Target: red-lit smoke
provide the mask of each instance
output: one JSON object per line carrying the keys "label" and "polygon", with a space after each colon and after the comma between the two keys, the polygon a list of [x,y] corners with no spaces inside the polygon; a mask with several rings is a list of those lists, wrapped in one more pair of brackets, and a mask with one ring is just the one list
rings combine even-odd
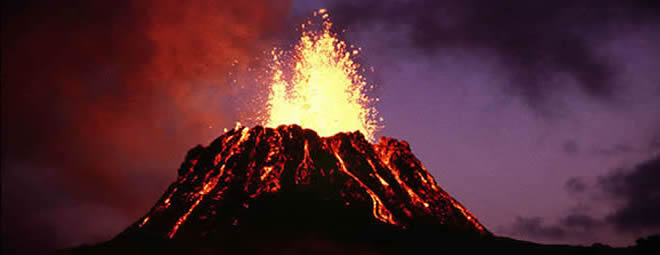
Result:
{"label": "red-lit smoke", "polygon": [[[49,186],[51,200],[66,199],[66,204],[92,202],[120,209],[130,215],[142,213],[176,172],[177,164],[189,148],[217,136],[222,130],[221,126],[233,121],[230,111],[224,109],[222,103],[229,86],[226,77],[234,64],[247,65],[269,47],[269,39],[279,29],[290,4],[284,1],[159,1],[71,1],[65,6],[47,1],[25,1],[18,3],[3,3],[2,29],[2,134],[3,202],[22,201],[13,209],[2,208],[8,216],[36,208],[48,210],[50,206],[60,206],[57,201],[47,205],[32,204],[30,186]],[[54,178],[38,178],[42,174],[39,169],[55,169]]]}

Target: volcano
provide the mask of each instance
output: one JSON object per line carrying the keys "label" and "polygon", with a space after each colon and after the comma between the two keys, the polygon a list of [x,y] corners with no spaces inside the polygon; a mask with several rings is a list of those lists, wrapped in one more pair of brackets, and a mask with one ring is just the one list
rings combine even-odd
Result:
{"label": "volcano", "polygon": [[414,233],[448,233],[454,236],[478,238],[493,236],[465,207],[438,186],[434,179],[415,156],[406,142],[382,137],[376,144],[368,142],[360,132],[340,133],[330,137],[319,137],[315,131],[295,125],[282,125],[275,129],[258,126],[251,128],[236,128],[223,134],[206,147],[199,145],[190,150],[178,171],[178,176],[148,213],[107,244],[126,246],[130,242],[156,246],[194,243],[196,247],[228,242],[234,245],[250,240],[303,240],[310,237],[330,242],[380,244]]}
{"label": "volcano", "polygon": [[[480,235],[490,235],[471,213],[438,186],[432,177],[411,151],[408,143],[389,138],[381,138],[377,144],[370,144],[360,132],[342,133],[326,138],[320,137],[312,130],[290,125],[275,129],[258,127],[234,129],[219,137],[207,147],[198,146],[190,150],[178,173],[177,181],[170,186],[163,196],[146,216],[130,228],[129,232],[144,231],[172,239],[196,239],[217,235],[220,230],[245,227],[251,228],[304,219],[304,224],[314,224],[318,222],[340,224],[344,219],[338,215],[348,212],[355,214],[350,218],[358,218],[374,224],[384,224],[403,229],[410,228],[420,224],[427,225],[431,224],[450,231]],[[330,208],[340,214],[334,216],[322,211],[314,212],[305,210],[309,205],[321,202],[317,206]],[[259,219],[265,216],[280,218],[272,223]],[[276,204],[270,204],[269,200],[278,200]]]}

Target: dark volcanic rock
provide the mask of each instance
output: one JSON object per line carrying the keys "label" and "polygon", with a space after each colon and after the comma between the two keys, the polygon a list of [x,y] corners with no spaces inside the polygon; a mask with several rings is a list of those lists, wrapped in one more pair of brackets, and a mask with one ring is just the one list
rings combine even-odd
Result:
{"label": "dark volcanic rock", "polygon": [[382,225],[400,229],[434,226],[441,230],[477,235],[489,235],[488,231],[463,206],[441,189],[412,153],[407,143],[382,137],[378,144],[371,144],[359,133],[342,133],[326,138],[319,137],[314,131],[292,125],[276,128],[237,128],[222,135],[206,147],[198,146],[190,150],[179,171],[178,177],[148,214],[127,230],[124,235],[142,232],[172,239],[193,239],[218,237],[239,229],[250,229],[256,231],[279,231],[283,228],[289,231],[341,231],[343,226],[353,230],[358,226]]}
{"label": "dark volcanic rock", "polygon": [[411,151],[407,143],[383,137],[377,144],[369,143],[360,132],[338,134],[331,137],[319,137],[314,131],[291,125],[276,128],[237,128],[222,135],[206,147],[198,146],[189,151],[179,170],[177,179],[147,214],[111,241],[90,247],[81,247],[73,250],[83,254],[143,253],[154,254],[203,253],[207,251],[242,254],[249,253],[272,253],[273,249],[264,247],[279,247],[277,253],[315,253],[314,248],[333,253],[361,253],[365,251],[393,252],[393,246],[426,236],[434,240],[444,234],[447,242],[457,237],[480,238],[492,236],[465,208],[440,188]]}

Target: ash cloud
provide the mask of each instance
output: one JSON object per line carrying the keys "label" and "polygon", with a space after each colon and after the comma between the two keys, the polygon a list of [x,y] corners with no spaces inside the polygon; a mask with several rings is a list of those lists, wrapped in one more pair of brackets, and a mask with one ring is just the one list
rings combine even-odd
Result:
{"label": "ash cloud", "polygon": [[515,220],[508,232],[515,234],[519,234],[537,238],[563,239],[566,235],[566,231],[562,228],[558,226],[548,225],[543,223],[543,219],[540,217],[522,217],[518,216]]}
{"label": "ash cloud", "polygon": [[660,150],[660,134],[655,136],[654,136],[650,144],[649,145],[650,150],[652,151],[656,150]]}
{"label": "ash cloud", "polygon": [[582,238],[593,234],[593,232],[603,230],[603,221],[586,214],[578,212],[574,212],[561,218],[558,222],[547,222],[547,220],[541,217],[526,217],[520,216],[516,217],[512,224],[502,229],[505,232],[514,235],[525,236],[537,239],[550,241],[565,240],[573,240]]}
{"label": "ash cloud", "polygon": [[560,225],[565,227],[572,228],[577,228],[583,230],[592,230],[600,224],[599,220],[596,219],[591,216],[585,214],[577,213],[575,214],[571,214],[565,217],[560,220]]}
{"label": "ash cloud", "polygon": [[660,155],[640,163],[631,169],[619,169],[607,175],[597,177],[595,185],[589,186],[584,178],[571,178],[566,184],[566,190],[573,195],[588,193],[610,204],[613,212],[603,217],[597,217],[578,210],[573,210],[557,222],[553,223],[544,223],[544,219],[540,217],[517,217],[511,225],[502,229],[505,232],[516,235],[528,236],[552,241],[573,239],[582,237],[606,230],[611,230],[620,235],[634,235],[638,237],[645,234],[656,233],[660,232],[660,187]]}
{"label": "ash cloud", "polygon": [[599,189],[610,199],[621,205],[612,213],[605,220],[614,226],[618,231],[625,232],[635,232],[649,230],[660,231],[660,196],[660,154],[654,158],[640,164],[630,171],[619,170],[609,175],[600,177],[598,183]]}
{"label": "ash cloud", "polygon": [[606,227],[602,220],[583,213],[575,212],[567,215],[561,218],[556,222],[548,222],[548,220],[538,216],[528,217],[519,216],[508,226],[502,227],[499,231],[512,235],[519,236],[552,242],[573,240],[571,241],[581,240],[584,238],[593,238],[595,233],[601,231]]}
{"label": "ash cloud", "polygon": [[[608,162],[620,158],[647,154],[649,149],[657,148],[654,129],[658,119],[653,115],[654,103],[637,108],[635,101],[643,102],[657,94],[654,72],[657,62],[641,60],[648,56],[655,56],[659,48],[651,43],[657,41],[656,29],[660,24],[660,6],[657,1],[551,1],[533,2],[517,0],[493,1],[468,0],[464,1],[330,1],[329,12],[337,28],[345,28],[357,38],[380,47],[370,47],[380,63],[387,66],[383,84],[407,88],[421,83],[425,89],[432,87],[444,92],[454,90],[441,88],[460,84],[458,79],[422,79],[418,76],[483,76],[474,87],[475,93],[491,93],[489,86],[502,86],[504,92],[517,97],[504,97],[501,102],[521,100],[530,107],[503,108],[513,115],[520,111],[537,110],[533,113],[560,112],[568,126],[584,128],[589,131],[555,129],[557,123],[544,122],[532,128],[573,140],[555,142],[560,145],[562,156],[572,158],[561,163],[576,162],[574,169],[594,156],[603,158],[599,174],[612,169]],[[590,211],[568,209],[559,219],[524,217],[515,220],[514,228],[521,232],[567,240],[587,232],[612,228],[615,224],[601,215],[592,215]],[[602,185],[593,184],[588,178],[577,178],[572,184],[566,184],[570,194],[582,199],[589,199],[592,194],[602,191]],[[455,116],[463,117],[471,108],[458,104],[461,93],[442,98],[443,102],[427,101],[449,111],[465,111]],[[475,64],[455,61],[467,55],[471,59],[482,59],[489,64],[488,74],[482,74]],[[414,64],[406,66],[408,74],[398,74],[397,64],[403,60]],[[622,208],[608,195],[609,208],[617,210]],[[481,98],[474,96],[468,104],[482,104]],[[495,100],[500,100],[499,87],[492,90]],[[486,123],[485,118],[476,114],[479,126]],[[512,118],[501,122],[514,123],[521,120]],[[520,171],[542,171],[540,165],[538,169],[526,169]],[[565,100],[573,100],[570,105],[561,105]],[[539,191],[539,197],[552,195]],[[400,83],[387,84],[388,80],[396,80]],[[484,140],[481,146],[493,146]],[[641,121],[643,125],[628,124]],[[458,66],[455,71],[446,67]],[[613,131],[620,126],[621,132]],[[446,122],[461,122],[453,119]]]}
{"label": "ash cloud", "polygon": [[578,177],[572,177],[567,181],[565,185],[565,189],[571,194],[579,194],[584,193],[587,189],[588,185],[585,181],[584,178]]}
{"label": "ash cloud", "polygon": [[[282,1],[258,1],[223,3],[212,1],[86,1],[78,0],[62,2],[32,0],[28,1],[3,1],[2,13],[2,220],[3,254],[27,247],[42,249],[102,240],[89,240],[90,233],[104,237],[116,234],[116,225],[123,227],[144,213],[175,175],[177,166],[187,150],[216,136],[235,119],[221,99],[229,94],[228,72],[251,63],[269,44],[280,25],[289,4]],[[99,211],[108,212],[109,226],[99,226],[91,220]],[[72,213],[80,216],[78,224],[69,217]],[[80,229],[78,234],[70,228],[75,227]],[[69,229],[66,236],[59,232]],[[69,227],[60,222],[71,222]]]}
{"label": "ash cloud", "polygon": [[579,148],[576,141],[574,140],[567,140],[569,141],[565,141],[562,145],[562,149],[566,154],[570,155],[574,155],[578,153],[579,152]]}
{"label": "ash cloud", "polygon": [[[402,29],[410,47],[422,55],[429,56],[444,50],[457,48],[493,54],[508,68],[508,75],[512,80],[510,88],[504,88],[511,94],[521,96],[528,105],[537,108],[547,102],[546,94],[560,89],[560,83],[552,81],[559,75],[566,75],[575,80],[580,90],[593,98],[610,101],[615,97],[617,71],[613,64],[595,51],[593,43],[599,33],[623,33],[626,25],[637,26],[660,23],[660,6],[657,1],[554,1],[534,2],[518,0],[494,1],[469,0],[465,1],[368,1],[338,1],[330,9],[337,24],[352,29],[367,29],[372,25],[385,25],[393,30]],[[400,38],[383,38],[392,44],[392,48],[399,48]]]}

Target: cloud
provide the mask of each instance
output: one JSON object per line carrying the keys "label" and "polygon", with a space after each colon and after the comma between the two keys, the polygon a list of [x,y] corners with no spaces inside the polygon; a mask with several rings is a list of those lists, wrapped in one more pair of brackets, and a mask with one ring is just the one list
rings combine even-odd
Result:
{"label": "cloud", "polygon": [[619,170],[609,175],[600,177],[598,182],[600,190],[607,195],[610,199],[619,204],[615,211],[606,218],[607,222],[614,225],[619,231],[626,232],[631,232],[647,230],[651,230],[660,231],[660,196],[660,154],[656,157],[641,163],[629,171]]}
{"label": "cloud", "polygon": [[660,5],[652,1],[628,1],[624,2],[611,0],[599,1],[549,1],[541,3],[520,0],[492,1],[466,0],[460,1],[373,1],[337,1],[330,9],[337,24],[354,30],[367,29],[373,25],[385,25],[391,30],[404,31],[395,38],[384,38],[383,41],[391,42],[391,47],[399,49],[403,39],[422,56],[431,56],[449,49],[468,49],[476,54],[487,53],[494,54],[507,69],[508,75],[513,81],[507,90],[512,94],[522,96],[529,105],[538,106],[545,101],[547,95],[565,84],[552,80],[563,75],[577,81],[580,90],[591,97],[606,100],[614,96],[616,70],[611,62],[595,51],[596,33],[607,32],[619,32],[617,25],[659,24]]}
{"label": "cloud", "polygon": [[[246,69],[269,45],[274,33],[279,30],[288,7],[288,2],[263,0],[220,3],[214,1],[89,1],[77,0],[58,3],[50,1],[31,0],[27,1],[4,1],[2,11],[2,151],[3,241],[7,235],[17,243],[28,236],[51,235],[62,229],[62,225],[40,234],[40,228],[23,228],[24,224],[37,221],[31,212],[48,211],[63,214],[70,208],[110,208],[120,216],[107,216],[116,224],[127,224],[126,218],[134,219],[145,212],[176,174],[176,169],[188,149],[199,143],[204,143],[215,137],[234,120],[232,108],[225,105],[223,97],[231,96],[226,74],[230,71]],[[59,240],[54,246],[85,241],[87,237],[80,235],[68,235],[69,240]]]}
{"label": "cloud", "polygon": [[591,216],[584,214],[577,213],[575,214],[571,214],[565,217],[560,220],[560,225],[565,227],[572,228],[578,228],[584,230],[590,230],[596,227],[601,223],[596,219]]}
{"label": "cloud", "polygon": [[565,216],[561,218],[556,222],[547,223],[540,217],[516,217],[512,224],[502,229],[504,233],[553,241],[568,240],[578,240],[584,238],[592,238],[598,233],[612,230],[618,236],[641,235],[660,232],[660,186],[660,155],[659,155],[637,165],[631,169],[619,169],[607,175],[597,177],[596,185],[587,185],[585,178],[575,177],[568,180],[565,186],[567,191],[572,195],[590,194],[607,203],[612,212],[602,217],[595,216],[578,209],[572,210]]}
{"label": "cloud", "polygon": [[651,151],[660,150],[660,134],[659,134],[655,136],[654,136],[649,145],[649,150]]}
{"label": "cloud", "polygon": [[639,150],[637,149],[636,149],[629,145],[625,144],[616,144],[609,148],[605,148],[597,149],[595,153],[600,155],[607,156],[613,156],[613,155],[629,153],[634,152]]}
{"label": "cloud", "polygon": [[536,216],[530,217],[517,216],[513,222],[509,225],[501,228],[500,232],[510,235],[552,242],[563,241],[592,241],[596,235],[608,226],[601,220],[590,215],[579,212],[572,212],[555,222]]}
{"label": "cloud", "polygon": [[580,194],[586,191],[587,189],[587,185],[584,179],[585,178],[578,177],[574,177],[572,178],[571,178],[566,182],[565,187],[568,192],[572,194]]}
{"label": "cloud", "polygon": [[534,238],[551,239],[563,239],[566,235],[566,231],[562,228],[558,226],[551,225],[547,225],[543,224],[542,218],[538,217],[519,217],[521,216],[515,218],[515,220],[510,228],[507,232],[514,234],[532,237]]}
{"label": "cloud", "polygon": [[578,153],[579,149],[576,141],[574,140],[567,140],[569,141],[565,141],[562,145],[562,148],[565,153],[571,155]]}

